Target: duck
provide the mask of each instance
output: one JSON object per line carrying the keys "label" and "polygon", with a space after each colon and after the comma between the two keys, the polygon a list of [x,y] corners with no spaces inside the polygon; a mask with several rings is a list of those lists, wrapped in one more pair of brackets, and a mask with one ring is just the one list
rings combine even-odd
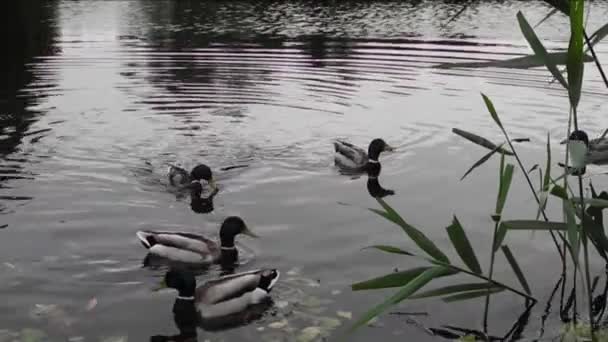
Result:
{"label": "duck", "polygon": [[148,256],[158,257],[172,261],[190,264],[204,265],[217,264],[227,265],[234,264],[238,259],[238,250],[235,245],[235,237],[240,234],[247,235],[255,238],[259,237],[249,229],[241,217],[235,216],[230,216],[224,220],[220,228],[220,242],[218,243],[202,235],[185,232],[175,232],[161,231],[141,230],[136,232],[137,237],[144,247],[148,249]]}
{"label": "duck", "polygon": [[374,198],[384,198],[382,197],[390,196],[395,194],[394,190],[386,189],[384,188],[379,184],[378,177],[369,176],[367,182],[367,189],[370,196]]}
{"label": "duck", "polygon": [[210,167],[204,164],[200,164],[196,166],[189,172],[182,168],[173,164],[169,164],[168,173],[169,183],[173,186],[182,187],[186,187],[190,184],[194,182],[199,182],[204,179],[211,187],[211,188],[216,190],[217,186],[214,180],[212,171]]}
{"label": "duck", "polygon": [[336,140],[334,143],[335,154],[334,159],[336,165],[342,173],[351,174],[358,174],[368,172],[376,173],[376,177],[380,173],[381,167],[378,160],[379,156],[382,152],[394,151],[395,149],[389,145],[381,138],[378,138],[371,141],[368,147],[368,152],[366,152],[361,148],[342,140]]}
{"label": "duck", "polygon": [[198,182],[194,182],[190,184],[190,192],[191,199],[190,206],[192,211],[196,213],[204,214],[212,212],[214,210],[214,206],[213,199],[219,191],[217,188],[213,189],[211,193],[206,197],[202,197],[203,186]]}
{"label": "duck", "polygon": [[[280,273],[277,269],[265,268],[228,275],[211,280],[197,287],[196,278],[192,272],[179,268],[171,268],[165,275],[160,285],[156,290],[167,288],[174,289],[178,292],[173,310],[174,314],[183,313],[192,318],[192,312],[196,312],[201,324],[208,327],[236,323],[239,316],[246,320],[249,315],[240,316],[259,304],[268,304],[271,300],[270,293],[280,277]],[[184,319],[183,320],[191,323],[192,319]]]}
{"label": "duck", "polygon": [[559,144],[566,144],[569,140],[575,142],[581,142],[586,146],[587,150],[585,156],[585,163],[588,164],[603,165],[608,164],[608,139],[606,136],[608,132],[607,128],[599,138],[589,139],[587,134],[584,130],[573,131],[568,139],[562,140]]}

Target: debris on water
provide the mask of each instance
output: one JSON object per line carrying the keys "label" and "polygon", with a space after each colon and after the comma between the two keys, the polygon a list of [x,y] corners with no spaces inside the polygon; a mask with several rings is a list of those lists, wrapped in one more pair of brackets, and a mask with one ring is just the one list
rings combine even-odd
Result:
{"label": "debris on water", "polygon": [[381,328],[385,325],[376,317],[372,318],[367,324],[369,327]]}
{"label": "debris on water", "polygon": [[86,311],[90,311],[94,309],[97,306],[98,302],[97,300],[94,296],[88,303],[86,306]]}
{"label": "debris on water", "polygon": [[112,337],[107,337],[101,340],[101,342],[127,342],[128,340],[127,336],[110,336]]}
{"label": "debris on water", "polygon": [[16,266],[14,264],[7,262],[2,263],[7,267],[12,269],[16,269]]}
{"label": "debris on water", "polygon": [[337,311],[337,316],[346,319],[351,320],[352,318],[352,313],[347,311]]}
{"label": "debris on water", "polygon": [[321,317],[320,320],[321,326],[324,330],[329,331],[327,330],[332,330],[341,325],[341,321],[338,319],[330,317]]}
{"label": "debris on water", "polygon": [[256,330],[260,332],[264,331],[265,329],[265,327],[258,327]]}
{"label": "debris on water", "polygon": [[299,267],[295,267],[291,269],[286,273],[286,274],[290,276],[294,276],[299,274],[301,270]]}
{"label": "debris on water", "polygon": [[20,337],[20,342],[37,342],[41,341],[46,337],[46,333],[40,330],[36,329],[28,328],[24,328],[26,329],[21,330]]}
{"label": "debris on water", "polygon": [[35,304],[34,308],[31,312],[31,316],[46,316],[50,315],[53,311],[57,310],[58,308],[56,304]]}
{"label": "debris on water", "polygon": [[82,336],[73,336],[75,337],[70,337],[68,340],[68,342],[81,342],[85,340],[86,339]]}
{"label": "debris on water", "polygon": [[288,325],[288,321],[285,319],[283,319],[283,320],[275,322],[272,323],[268,325],[269,328],[276,329],[281,329],[287,326]]}
{"label": "debris on water", "polygon": [[320,337],[321,333],[321,329],[315,326],[311,326],[306,328],[301,331],[297,338],[297,342],[311,342],[317,340],[319,336]]}
{"label": "debris on water", "polygon": [[335,296],[336,295],[342,294],[341,293],[341,291],[339,290],[333,290],[332,289],[331,294]]}
{"label": "debris on water", "polygon": [[290,304],[286,301],[277,301],[275,304],[275,306],[279,309],[283,309],[285,308]]}

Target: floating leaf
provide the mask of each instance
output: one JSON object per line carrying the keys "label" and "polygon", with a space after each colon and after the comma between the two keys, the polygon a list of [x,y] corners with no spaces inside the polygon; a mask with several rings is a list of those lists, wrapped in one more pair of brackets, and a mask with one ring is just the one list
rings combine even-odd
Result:
{"label": "floating leaf", "polygon": [[317,341],[321,335],[321,330],[320,328],[315,326],[311,326],[304,329],[299,334],[296,339],[297,342],[308,342]]}
{"label": "floating leaf", "polygon": [[486,293],[489,288],[497,287],[495,285],[489,284],[486,282],[481,283],[470,283],[454,285],[451,285],[427,291],[422,293],[411,296],[410,299],[417,299],[433,297],[448,295],[456,293],[466,292],[478,290],[486,290]]}
{"label": "floating leaf", "polygon": [[568,89],[568,85],[562,74],[560,72],[555,63],[541,42],[532,28],[527,21],[521,11],[517,13],[517,17],[521,31],[531,47],[537,56],[543,60],[547,68],[552,74],[562,85],[566,89]]}
{"label": "floating leaf", "polygon": [[362,282],[356,283],[351,286],[353,291],[388,288],[404,286],[405,285],[418,276],[429,269],[431,267],[417,267],[404,271],[396,272],[383,276],[375,278]]}
{"label": "floating leaf", "polygon": [[461,182],[466,176],[476,168],[483,164],[484,163],[494,154],[501,149],[504,144],[501,144],[491,151],[489,152],[471,166],[461,178]]}
{"label": "floating leaf", "polygon": [[357,320],[355,324],[351,327],[350,331],[355,330],[383,312],[391,306],[396,304],[406,299],[422,287],[431,281],[436,278],[450,273],[450,270],[441,266],[437,266],[428,269],[409,282],[396,293],[382,303],[374,307]]}
{"label": "floating leaf", "polygon": [[450,239],[456,251],[463,261],[472,272],[479,274],[483,273],[482,272],[480,265],[472,247],[466,235],[466,234],[456,216],[454,216],[452,225],[446,228]]}
{"label": "floating leaf", "polygon": [[282,320],[274,322],[269,324],[268,327],[272,329],[282,329],[288,325],[288,321],[286,319],[282,319]]}
{"label": "floating leaf", "polygon": [[348,311],[337,311],[337,316],[348,320],[352,319],[352,313]]}
{"label": "floating leaf", "polygon": [[489,290],[484,290],[467,292],[450,296],[441,299],[444,301],[450,303],[448,302],[453,302],[457,301],[466,300],[487,296],[489,294],[494,294],[499,292],[504,291],[504,288],[498,287],[496,287]]}
{"label": "floating leaf", "polygon": [[501,222],[501,224],[510,230],[567,230],[567,225],[562,222],[543,221],[537,220],[509,220]]}
{"label": "floating leaf", "polygon": [[96,298],[92,298],[87,304],[86,308],[85,309],[86,311],[90,311],[94,309],[97,306],[98,302]]}
{"label": "floating leaf", "polygon": [[508,246],[505,245],[500,248],[511,266],[521,285],[525,292],[529,295],[531,294],[531,291],[523,273],[517,262],[515,258],[511,252]]}
{"label": "floating leaf", "polygon": [[[498,146],[487,139],[477,135],[457,128],[452,128],[452,132],[476,144],[491,150],[495,150]],[[504,154],[509,155],[515,155],[510,151],[508,151],[501,147],[498,151]]]}

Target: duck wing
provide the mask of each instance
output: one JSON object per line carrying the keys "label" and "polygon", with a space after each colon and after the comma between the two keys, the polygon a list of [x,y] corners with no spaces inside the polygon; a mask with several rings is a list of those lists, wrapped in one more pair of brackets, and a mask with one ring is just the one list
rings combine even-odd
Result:
{"label": "duck wing", "polygon": [[204,285],[196,289],[196,296],[197,302],[209,305],[215,304],[243,296],[243,294],[250,292],[256,289],[260,282],[261,276],[260,277],[261,270],[255,270],[222,277],[214,280],[209,281]]}
{"label": "duck wing", "polygon": [[190,182],[190,176],[188,172],[184,169],[180,167],[175,165],[169,164],[168,172],[168,176],[170,184],[173,186],[182,185],[186,184]]}
{"label": "duck wing", "polygon": [[151,231],[146,230],[141,230],[136,233],[137,237],[146,248],[150,249],[157,245],[160,245],[177,249],[185,250],[201,254],[213,254],[218,248],[215,242],[201,235],[184,232]]}
{"label": "duck wing", "polygon": [[335,156],[335,163],[340,167],[346,169],[358,169],[363,167],[367,163],[368,159],[367,153],[363,149],[345,141],[338,140],[334,142]]}

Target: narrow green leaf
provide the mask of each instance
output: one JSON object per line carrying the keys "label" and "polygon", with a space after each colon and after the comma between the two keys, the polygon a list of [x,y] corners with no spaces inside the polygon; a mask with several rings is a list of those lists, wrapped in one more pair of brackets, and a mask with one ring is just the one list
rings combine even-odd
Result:
{"label": "narrow green leaf", "polygon": [[[607,23],[601,27],[590,36],[590,41],[591,47],[593,47],[607,36],[608,36],[608,23]],[[588,46],[585,51],[585,53],[589,51],[590,47]]]}
{"label": "narrow green leaf", "polygon": [[[495,150],[498,146],[487,139],[475,134],[456,128],[452,128],[452,132],[476,144],[491,150]],[[498,151],[504,154],[509,155],[515,155],[511,152],[503,148],[499,148]]]}
{"label": "narrow green leaf", "polygon": [[502,175],[501,176],[501,180],[499,192],[496,205],[496,214],[501,215],[504,207],[509,190],[511,183],[514,169],[514,165],[510,164],[507,164]]}
{"label": "narrow green leaf", "polygon": [[495,285],[489,284],[486,282],[481,283],[470,283],[454,285],[451,285],[427,291],[416,295],[411,296],[410,299],[419,299],[433,297],[448,295],[450,294],[464,292],[479,290],[484,290],[487,292],[488,289],[497,288],[505,289],[502,287],[498,287]]}
{"label": "narrow green leaf", "polygon": [[466,234],[456,216],[453,217],[453,222],[450,226],[446,228],[450,239],[456,251],[463,261],[471,271],[477,274],[481,274],[482,272],[480,265],[472,247],[466,235]]}
{"label": "narrow green leaf", "polygon": [[494,154],[501,149],[504,144],[501,144],[491,151],[485,155],[471,166],[467,171],[462,177],[460,180],[462,181],[466,176],[476,168],[483,164],[484,163]]}
{"label": "narrow green leaf", "polygon": [[493,247],[493,251],[496,252],[500,247],[506,236],[508,228],[504,224],[504,222],[501,222],[497,230],[496,234],[495,243]]}
{"label": "narrow green leaf", "polygon": [[471,291],[442,298],[443,301],[448,303],[457,301],[466,300],[487,296],[489,294],[491,295],[500,292],[504,291],[506,289],[499,287],[495,287],[488,290]]}
{"label": "narrow green leaf", "polygon": [[400,287],[405,285],[413,279],[417,277],[424,272],[432,267],[417,267],[404,271],[396,272],[364,281],[353,284],[351,287],[353,291],[367,290],[389,288],[396,287]]}
{"label": "narrow green leaf", "polygon": [[568,87],[571,106],[576,109],[580,100],[584,68],[583,58],[584,36],[583,38],[584,26],[583,20],[584,18],[584,1],[578,0],[574,1],[570,1],[570,21],[571,33],[568,52],[567,74],[569,87]]}
{"label": "narrow green leaf", "polygon": [[501,248],[507,260],[511,266],[521,285],[525,292],[529,295],[531,294],[531,291],[523,273],[516,260],[507,245],[503,245]]}
{"label": "narrow green leaf", "polygon": [[550,194],[562,199],[568,199],[568,195],[565,189],[562,187],[558,185],[554,184],[550,191]]}
{"label": "narrow green leaf", "polygon": [[377,249],[386,252],[396,254],[401,254],[411,256],[415,255],[402,249],[394,246],[386,245],[372,245],[374,246],[370,246],[363,248],[366,249],[372,248]]}
{"label": "narrow green leaf", "polygon": [[538,169],[539,165],[540,164],[535,164],[526,172],[529,174],[535,170]]}
{"label": "narrow green leaf", "polygon": [[[602,225],[597,222],[591,217],[589,215],[585,215],[585,220],[584,227],[587,235],[602,258],[608,261],[608,238],[605,233]],[[602,215],[601,210],[599,215]]]}
{"label": "narrow green leaf", "polygon": [[503,225],[509,230],[564,230],[564,231],[568,229],[566,224],[561,222],[544,221],[536,220],[508,220],[501,223]]}
{"label": "narrow green leaf", "polygon": [[575,219],[575,210],[572,203],[568,200],[562,200],[563,204],[563,210],[566,216],[567,234],[572,257],[575,264],[578,264],[579,250],[579,245],[580,241],[578,229]]}
{"label": "narrow green leaf", "polygon": [[446,263],[450,263],[448,257],[425,235],[419,230],[410,225],[406,222],[403,219],[396,211],[381,198],[375,198],[385,210],[385,215],[381,215],[400,226],[403,230],[418,247],[424,251],[430,256],[435,259]]}
{"label": "narrow green leaf", "polygon": [[425,271],[410,281],[392,296],[380,304],[368,311],[354,323],[350,330],[350,332],[362,326],[383,312],[390,307],[408,298],[425,285],[434,279],[450,271],[446,267],[436,266]]}
{"label": "narrow green leaf", "polygon": [[560,83],[566,89],[568,89],[568,84],[554,62],[530,25],[527,21],[521,11],[517,13],[517,17],[519,24],[521,30],[524,36],[535,53],[537,55],[543,60],[547,68],[551,73]]}
{"label": "narrow green leaf", "polygon": [[500,128],[504,130],[504,129],[493,104],[492,102],[485,94],[481,93],[481,95],[484,101],[489,112],[493,119]]}

